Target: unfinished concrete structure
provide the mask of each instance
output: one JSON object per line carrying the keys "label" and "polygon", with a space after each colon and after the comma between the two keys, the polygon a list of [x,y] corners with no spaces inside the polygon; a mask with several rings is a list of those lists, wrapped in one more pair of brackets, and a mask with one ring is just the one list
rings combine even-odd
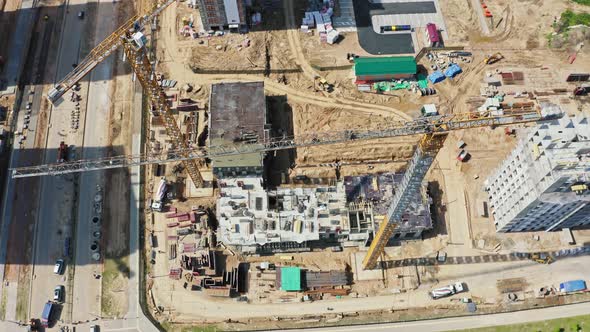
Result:
{"label": "unfinished concrete structure", "polygon": [[[590,224],[590,192],[587,188],[590,184],[590,127],[588,114],[582,114],[574,117],[567,116],[541,124],[530,131],[496,172],[486,180],[485,188],[489,195],[490,206],[497,231],[502,232],[551,230],[557,230]],[[544,104],[544,108],[556,106]]]}
{"label": "unfinished concrete structure", "polygon": [[343,183],[327,186],[303,187],[281,187],[274,190],[264,190],[262,177],[246,177],[225,178],[219,180],[220,196],[217,202],[217,217],[219,224],[217,233],[219,241],[232,246],[243,252],[274,252],[306,250],[308,242],[316,241],[322,238],[331,238],[335,239],[342,229],[348,228],[348,223]]}
{"label": "unfinished concrete structure", "polygon": [[[341,242],[344,246],[365,246],[382,221],[391,203],[395,187],[401,180],[402,174],[385,173],[385,174],[348,177],[343,181],[327,185],[320,185],[301,187],[290,187],[284,186],[271,190],[265,190],[262,177],[227,177],[219,181],[220,196],[217,202],[218,240],[243,252],[256,253],[299,251],[309,250],[310,245],[328,245]],[[420,194],[413,198],[410,205],[391,238],[396,239],[409,239],[420,238],[423,231],[433,227],[429,209],[431,202],[426,193],[426,187],[424,183]]]}
{"label": "unfinished concrete structure", "polygon": [[[270,127],[267,123],[267,113],[263,82],[231,82],[229,83],[218,83],[212,85],[209,100],[209,146],[236,144],[250,144],[258,140],[268,139]],[[244,154],[213,158],[212,162],[213,174],[218,178],[242,176],[261,176],[263,172],[263,163],[264,155],[259,153]]]}
{"label": "unfinished concrete structure", "polygon": [[225,30],[223,29],[238,30],[247,28],[246,15],[246,10],[247,0],[199,0],[199,9],[204,29],[207,30]]}
{"label": "unfinished concrete structure", "polygon": [[[367,241],[368,234],[377,230],[376,226],[383,222],[393,200],[394,192],[403,179],[404,174],[386,173],[345,177],[346,199],[348,203],[350,226],[349,241]],[[411,197],[409,205],[395,229],[391,239],[412,239],[421,238],[423,231],[432,229],[432,220],[430,212],[431,198],[427,195],[426,183],[422,183],[421,188],[415,197]]]}

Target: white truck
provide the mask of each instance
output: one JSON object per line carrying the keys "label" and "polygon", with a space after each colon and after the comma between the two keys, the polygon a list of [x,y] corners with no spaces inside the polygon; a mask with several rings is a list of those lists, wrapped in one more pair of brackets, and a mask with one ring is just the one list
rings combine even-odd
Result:
{"label": "white truck", "polygon": [[163,211],[164,200],[166,196],[165,196],[168,188],[167,187],[167,183],[165,177],[162,177],[158,187],[158,190],[156,191],[154,199],[152,201],[151,207],[154,211],[161,212]]}
{"label": "white truck", "polygon": [[461,282],[456,282],[456,283],[446,286],[434,289],[428,293],[432,299],[437,299],[453,295],[465,291],[464,284]]}

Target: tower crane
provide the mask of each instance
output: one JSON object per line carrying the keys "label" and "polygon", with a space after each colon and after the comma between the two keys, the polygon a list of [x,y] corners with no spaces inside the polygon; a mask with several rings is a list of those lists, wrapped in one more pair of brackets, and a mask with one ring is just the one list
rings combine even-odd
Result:
{"label": "tower crane", "polygon": [[411,200],[420,189],[421,184],[449,132],[457,130],[491,126],[492,127],[550,120],[560,117],[561,114],[544,113],[537,109],[516,109],[503,111],[500,115],[489,112],[478,112],[451,114],[423,117],[410,121],[390,123],[382,128],[374,130],[362,129],[324,132],[320,133],[306,133],[296,136],[263,139],[253,144],[238,144],[211,146],[206,150],[201,148],[169,150],[164,154],[148,154],[121,156],[92,160],[83,160],[47,165],[12,168],[12,177],[16,178],[73,173],[113,168],[128,167],[150,164],[192,160],[249,153],[258,153],[303,147],[351,142],[365,140],[423,134],[401,182],[395,193],[385,219],[380,225],[362,263],[363,269],[374,269],[396,226]]}
{"label": "tower crane", "polygon": [[166,96],[162,87],[158,84],[156,76],[148,57],[148,52],[145,38],[141,32],[142,28],[148,24],[175,0],[169,0],[157,6],[148,14],[141,17],[135,15],[100,43],[68,74],[49,91],[47,98],[53,104],[66,92],[70,89],[120,46],[124,49],[125,55],[144,91],[148,96],[155,111],[163,117],[166,132],[179,149],[184,157],[182,160],[191,179],[196,187],[202,186],[203,180],[194,158],[186,158],[190,150],[188,145],[184,139],[166,100]]}

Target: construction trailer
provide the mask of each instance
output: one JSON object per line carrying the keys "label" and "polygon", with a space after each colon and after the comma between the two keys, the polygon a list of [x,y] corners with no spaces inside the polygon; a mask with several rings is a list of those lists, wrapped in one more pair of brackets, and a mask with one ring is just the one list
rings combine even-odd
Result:
{"label": "construction trailer", "polygon": [[359,57],[354,59],[354,71],[356,78],[356,84],[364,84],[372,82],[385,81],[396,79],[410,79],[414,78],[417,72],[417,66],[415,58],[411,56],[398,56],[394,57]]}

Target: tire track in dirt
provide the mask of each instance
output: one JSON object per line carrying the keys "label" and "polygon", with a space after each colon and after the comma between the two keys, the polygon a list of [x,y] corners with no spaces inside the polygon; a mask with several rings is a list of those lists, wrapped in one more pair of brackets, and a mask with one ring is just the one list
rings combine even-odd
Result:
{"label": "tire track in dirt", "polygon": [[[376,114],[390,116],[395,116],[403,120],[411,120],[412,118],[403,112],[393,108],[375,104],[352,101],[347,99],[334,99],[316,95],[305,91],[297,90],[285,85],[277,83],[270,79],[264,78],[265,89],[273,93],[284,94],[289,98],[295,101],[303,103],[312,104],[323,107],[331,107],[357,111],[366,114]],[[219,76],[215,74],[195,74],[199,77],[198,81],[202,84],[206,84],[217,83],[227,81],[261,81],[261,77],[252,75],[229,75]]]}

